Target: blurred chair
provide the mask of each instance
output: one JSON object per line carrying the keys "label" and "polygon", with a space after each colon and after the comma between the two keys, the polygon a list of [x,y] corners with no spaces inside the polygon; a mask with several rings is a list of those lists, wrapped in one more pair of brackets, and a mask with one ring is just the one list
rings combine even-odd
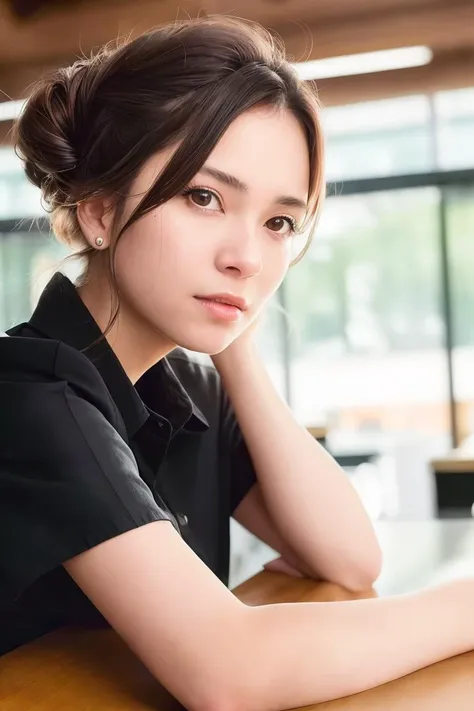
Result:
{"label": "blurred chair", "polygon": [[453,450],[444,457],[431,461],[431,466],[435,479],[438,514],[440,518],[450,518],[469,517],[474,515],[474,436],[470,435],[459,448]]}

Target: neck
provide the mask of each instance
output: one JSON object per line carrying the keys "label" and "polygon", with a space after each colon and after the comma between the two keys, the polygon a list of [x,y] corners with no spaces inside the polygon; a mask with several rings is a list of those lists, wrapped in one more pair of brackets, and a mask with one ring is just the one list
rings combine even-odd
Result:
{"label": "neck", "polygon": [[[108,343],[114,352],[132,383],[135,384],[146,371],[175,348],[176,344],[170,342],[167,338],[148,323],[123,300],[118,303],[113,287],[107,274],[95,265],[90,265],[87,278],[83,284],[78,287],[78,294],[103,333],[107,330],[106,337]],[[111,327],[107,329],[118,304],[120,308],[116,319]]]}

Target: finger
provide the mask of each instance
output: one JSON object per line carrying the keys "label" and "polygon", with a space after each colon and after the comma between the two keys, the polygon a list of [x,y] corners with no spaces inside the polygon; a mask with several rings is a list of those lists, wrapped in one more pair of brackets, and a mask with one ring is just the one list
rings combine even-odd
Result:
{"label": "finger", "polygon": [[286,574],[295,577],[303,577],[302,573],[301,573],[290,565],[284,559],[280,557],[268,563],[263,566],[266,571],[271,572],[277,572]]}

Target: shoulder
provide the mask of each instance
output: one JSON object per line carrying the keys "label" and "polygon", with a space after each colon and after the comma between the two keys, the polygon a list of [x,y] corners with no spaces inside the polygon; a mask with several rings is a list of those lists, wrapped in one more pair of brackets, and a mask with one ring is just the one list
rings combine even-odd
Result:
{"label": "shoulder", "polygon": [[13,378],[26,381],[50,377],[54,372],[56,358],[59,342],[47,339],[19,336],[10,336],[2,333],[5,337],[0,339],[0,381],[5,381]]}
{"label": "shoulder", "polygon": [[26,423],[35,417],[42,418],[45,425],[49,416],[53,421],[61,418],[65,405],[65,395],[69,394],[69,399],[83,400],[116,428],[123,432],[123,424],[115,404],[99,372],[84,354],[59,341],[45,338],[18,336],[0,337],[0,400],[5,413],[5,405],[9,406],[10,418],[14,412]]}
{"label": "shoulder", "polygon": [[125,429],[101,376],[84,355],[60,342],[38,338],[11,337],[0,339],[0,540],[13,540],[0,557],[0,596],[16,597],[36,580],[78,554],[110,538],[152,521],[170,520],[168,513],[158,507],[150,490],[141,478],[135,458],[127,443]]}

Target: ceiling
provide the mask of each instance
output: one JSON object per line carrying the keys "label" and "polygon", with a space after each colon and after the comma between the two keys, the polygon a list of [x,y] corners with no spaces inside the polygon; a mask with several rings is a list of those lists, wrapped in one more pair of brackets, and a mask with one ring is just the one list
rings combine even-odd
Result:
{"label": "ceiling", "polygon": [[298,61],[413,45],[428,45],[433,49],[435,58],[430,67],[386,73],[375,89],[374,78],[356,77],[328,80],[321,83],[333,104],[332,91],[338,100],[350,89],[370,97],[371,92],[384,91],[385,84],[396,94],[395,74],[406,92],[418,82],[474,84],[474,0],[0,0],[0,90],[4,91],[3,98],[21,96],[25,88],[44,70],[75,58],[78,54],[89,53],[93,48],[117,37],[141,32],[161,23],[205,14],[226,13],[258,21],[283,36],[290,57]]}
{"label": "ceiling", "polygon": [[40,10],[53,5],[54,0],[5,0],[5,4],[9,7],[12,13],[16,17],[30,17]]}
{"label": "ceiling", "polygon": [[[399,8],[405,6],[413,6],[413,0],[340,0],[336,2],[332,0],[317,0],[313,2],[298,3],[306,9],[307,14],[316,19],[326,18],[343,17],[354,14],[359,14],[381,9]],[[2,0],[3,4],[9,7],[13,16],[24,18],[55,11],[69,8],[74,5],[86,4],[88,0]],[[267,11],[269,15],[287,18],[293,16],[297,4],[289,0],[266,0]],[[245,0],[233,5],[234,13],[247,16],[249,8],[255,8],[255,2],[247,2]],[[221,11],[217,6],[221,6],[222,2],[212,3],[212,9],[209,3],[204,0],[200,4],[203,10],[212,12]],[[426,6],[440,4],[437,0],[421,0],[415,4]],[[106,4],[113,5],[124,4],[129,0],[111,0]],[[88,3],[97,5],[101,2]]]}
{"label": "ceiling", "polygon": [[227,13],[258,21],[290,38],[294,53],[309,51],[309,40],[312,40],[311,52],[313,56],[329,56],[335,51],[344,53],[417,43],[430,39],[435,48],[474,46],[474,0],[134,0],[0,0],[0,63],[33,61],[40,62],[66,57],[114,38],[116,34],[143,30],[157,24],[200,14]]}

